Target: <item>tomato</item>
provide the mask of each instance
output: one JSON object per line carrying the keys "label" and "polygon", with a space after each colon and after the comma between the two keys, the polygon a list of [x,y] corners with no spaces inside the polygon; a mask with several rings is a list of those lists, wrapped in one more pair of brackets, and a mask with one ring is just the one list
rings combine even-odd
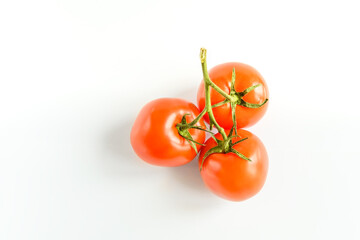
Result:
{"label": "tomato", "polygon": [[[263,85],[252,90],[243,97],[243,100],[249,103],[260,104],[264,102],[269,96],[268,88],[262,76],[255,69],[248,65],[234,62],[230,62],[215,66],[209,72],[210,79],[219,87],[227,93],[230,93],[232,74],[233,68],[235,68],[236,77],[235,80],[235,88],[236,92],[241,92],[250,87],[259,84]],[[268,106],[268,102],[259,108],[249,108],[237,105],[236,108],[236,116],[237,128],[242,128],[252,126],[262,118],[266,111]],[[223,105],[212,109],[215,117],[215,118],[220,126],[226,129],[231,129],[233,125],[230,103],[227,103]],[[205,95],[204,82],[202,81],[198,90],[197,100],[200,111],[204,109],[205,105]],[[211,99],[211,106],[226,99],[212,88],[210,89]],[[204,117],[207,122],[209,122],[208,114]]]}
{"label": "tomato", "polygon": [[[202,168],[200,172],[205,185],[215,194],[223,198],[234,201],[241,201],[250,198],[260,191],[265,182],[268,169],[268,158],[266,150],[260,139],[250,132],[242,129],[238,129],[238,134],[243,138],[249,138],[233,146],[233,148],[242,154],[251,159],[251,161],[246,160],[233,153],[215,153],[210,155],[204,160]],[[199,168],[200,168],[204,154],[210,149],[216,146],[216,142],[212,137],[206,141],[205,145],[202,149],[199,158]],[[221,140],[222,138],[220,134],[216,134],[215,137]],[[233,138],[233,143],[241,139],[238,138]]]}
{"label": "tomato", "polygon": [[[137,117],[131,130],[130,139],[131,137],[131,145],[138,156],[143,160],[151,164],[162,166],[179,166],[187,163],[194,159],[197,154],[188,141],[179,135],[176,125],[181,122],[183,116],[187,113],[186,120],[189,124],[199,113],[198,108],[192,103],[181,99],[171,98],[162,98],[151,101],[142,108]],[[188,129],[194,141],[201,143],[204,143],[205,139],[205,132],[200,130],[192,129]],[[196,125],[205,128],[204,120],[200,120]],[[201,146],[195,143],[197,150],[199,150]]]}

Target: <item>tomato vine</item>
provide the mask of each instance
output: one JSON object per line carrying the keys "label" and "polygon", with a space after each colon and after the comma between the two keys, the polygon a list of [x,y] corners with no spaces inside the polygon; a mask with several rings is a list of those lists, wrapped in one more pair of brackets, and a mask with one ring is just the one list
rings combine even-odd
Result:
{"label": "tomato vine", "polygon": [[[197,148],[195,144],[204,145],[193,140],[188,130],[191,128],[208,132],[215,141],[217,145],[206,152],[202,160],[200,169],[201,171],[204,160],[210,155],[216,153],[233,153],[245,160],[250,161],[252,160],[250,159],[233,148],[237,144],[243,141],[247,140],[247,138],[241,138],[237,133],[236,110],[235,112],[236,106],[241,106],[247,108],[259,108],[268,102],[267,97],[261,104],[257,104],[246,102],[243,98],[244,96],[262,84],[258,84],[251,86],[240,92],[235,91],[235,83],[236,77],[235,68],[233,68],[231,80],[231,85],[229,94],[216,85],[210,78],[207,67],[206,55],[207,51],[205,48],[200,48],[200,55],[205,91],[205,107],[201,113],[190,123],[186,122],[186,113],[182,118],[181,122],[176,125],[179,134],[188,141],[197,153]],[[227,103],[230,103],[233,125],[228,134],[226,134],[225,130],[220,126],[216,120],[212,109]],[[216,104],[211,105],[211,99],[210,88],[212,88],[221,95],[226,99]],[[205,129],[195,125],[207,112],[209,119],[210,129]],[[214,126],[222,136],[222,140],[217,139],[211,131]],[[241,139],[233,143],[232,138],[239,138]]]}

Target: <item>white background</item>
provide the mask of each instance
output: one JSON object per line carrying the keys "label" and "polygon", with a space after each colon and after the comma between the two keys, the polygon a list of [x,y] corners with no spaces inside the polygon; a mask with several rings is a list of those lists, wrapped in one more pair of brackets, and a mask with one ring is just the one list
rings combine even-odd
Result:
{"label": "white background", "polygon": [[[360,182],[359,113],[360,61],[359,2],[354,1],[153,1],[83,0],[37,1],[0,1],[0,240],[47,239],[254,239],[360,239]],[[137,113],[146,102],[159,97],[179,97],[194,101],[198,86],[202,78],[199,56],[200,47],[208,48],[208,67],[228,61],[244,62],[257,68],[267,81],[270,92],[270,104],[266,116],[255,126],[249,129],[263,140],[271,160],[267,182],[259,194],[247,201],[236,203],[218,198],[205,188],[198,171],[196,161],[178,168],[164,168],[148,165],[135,156],[129,142],[129,132]]]}

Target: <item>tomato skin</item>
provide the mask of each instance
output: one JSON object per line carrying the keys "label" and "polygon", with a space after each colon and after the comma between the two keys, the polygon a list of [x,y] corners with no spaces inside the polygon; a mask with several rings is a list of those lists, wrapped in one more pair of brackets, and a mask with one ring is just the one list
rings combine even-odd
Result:
{"label": "tomato skin", "polygon": [[[147,103],[140,111],[132,127],[130,137],[132,147],[138,156],[143,160],[151,164],[161,166],[179,166],[187,163],[194,159],[197,154],[191,146],[183,137],[178,134],[178,130],[176,128],[176,124],[181,122],[183,115],[187,113],[191,115],[185,117],[189,124],[199,113],[198,108],[192,103],[185,100],[173,98],[160,98]],[[189,131],[195,141],[202,143],[205,141],[205,132],[199,130],[189,129]],[[197,126],[205,127],[204,121],[202,119],[198,122]],[[201,146],[196,143],[198,151]]]}
{"label": "tomato skin", "polygon": [[[243,99],[249,103],[260,104],[264,102],[269,96],[268,88],[263,78],[258,71],[246,64],[234,62],[230,62],[214,66],[209,72],[210,79],[219,87],[227,93],[230,94],[231,81],[233,68],[235,68],[236,75],[235,86],[235,91],[240,92],[250,87],[257,84],[261,84],[263,85],[256,88],[244,96]],[[269,103],[267,103],[259,108],[248,108],[241,106],[236,106],[236,110],[237,128],[242,128],[252,126],[262,118],[266,111]],[[233,125],[230,104],[228,103],[212,109],[215,117],[215,118],[220,126],[226,129],[231,129]],[[197,95],[197,100],[200,111],[204,110],[205,104],[205,95],[204,82],[202,81],[199,87]],[[212,88],[210,89],[211,99],[211,104],[213,105],[226,99]],[[204,117],[209,124],[208,113]]]}
{"label": "tomato skin", "polygon": [[[243,138],[248,137],[248,139],[233,146],[233,148],[252,160],[251,162],[240,157],[233,153],[229,153],[225,154],[221,153],[215,153],[208,156],[204,161],[202,170],[200,172],[205,185],[215,194],[225,199],[233,201],[240,201],[245,200],[253,196],[260,191],[264,184],[266,179],[268,168],[268,156],[264,146],[260,139],[250,132],[242,129],[238,129],[238,134]],[[199,168],[200,168],[203,157],[206,152],[217,144],[212,138],[211,138],[206,141],[205,145],[202,149],[199,158]],[[222,139],[221,134],[215,134],[216,138]],[[233,142],[241,140],[234,138]]]}

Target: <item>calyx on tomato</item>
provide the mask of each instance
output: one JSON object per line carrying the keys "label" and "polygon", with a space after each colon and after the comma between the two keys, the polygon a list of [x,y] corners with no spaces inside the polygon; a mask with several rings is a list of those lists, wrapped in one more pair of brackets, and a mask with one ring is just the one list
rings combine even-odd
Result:
{"label": "calyx on tomato", "polygon": [[[181,136],[188,141],[191,146],[195,151],[197,153],[198,153],[197,148],[195,144],[200,144],[198,145],[204,146],[204,144],[202,144],[194,140],[193,139],[189,131],[190,128],[206,131],[206,129],[204,129],[198,126],[191,125],[191,122],[189,125],[186,121],[186,116],[191,114],[187,114],[183,115],[181,122],[176,125],[176,129],[177,129],[180,136]],[[197,122],[196,120],[195,124]]]}
{"label": "calyx on tomato", "polygon": [[237,133],[237,129],[236,124],[237,124],[236,117],[236,105],[237,105],[249,108],[258,108],[264,105],[268,100],[267,98],[260,104],[256,104],[247,102],[242,98],[251,91],[258,87],[262,86],[262,84],[258,84],[250,87],[244,90],[245,91],[237,92],[235,89],[235,78],[236,80],[235,68],[233,68],[232,75],[230,93],[230,98],[226,98],[223,102],[224,104],[228,102],[230,102],[231,109],[232,113],[233,128],[235,128],[235,133]]}
{"label": "calyx on tomato", "polygon": [[218,145],[208,150],[205,154],[202,160],[200,168],[200,172],[202,169],[202,167],[205,160],[209,155],[216,153],[228,153],[230,152],[235,154],[241,158],[245,159],[246,160],[250,161],[252,160],[248,158],[233,148],[233,146],[234,146],[239,143],[248,139],[249,138],[243,138],[239,140],[234,143],[233,144],[232,139],[237,137],[240,138],[242,138],[238,135],[232,135],[233,133],[234,128],[232,128],[229,133],[226,140],[220,140],[213,136],[213,138],[216,142],[217,144]]}

